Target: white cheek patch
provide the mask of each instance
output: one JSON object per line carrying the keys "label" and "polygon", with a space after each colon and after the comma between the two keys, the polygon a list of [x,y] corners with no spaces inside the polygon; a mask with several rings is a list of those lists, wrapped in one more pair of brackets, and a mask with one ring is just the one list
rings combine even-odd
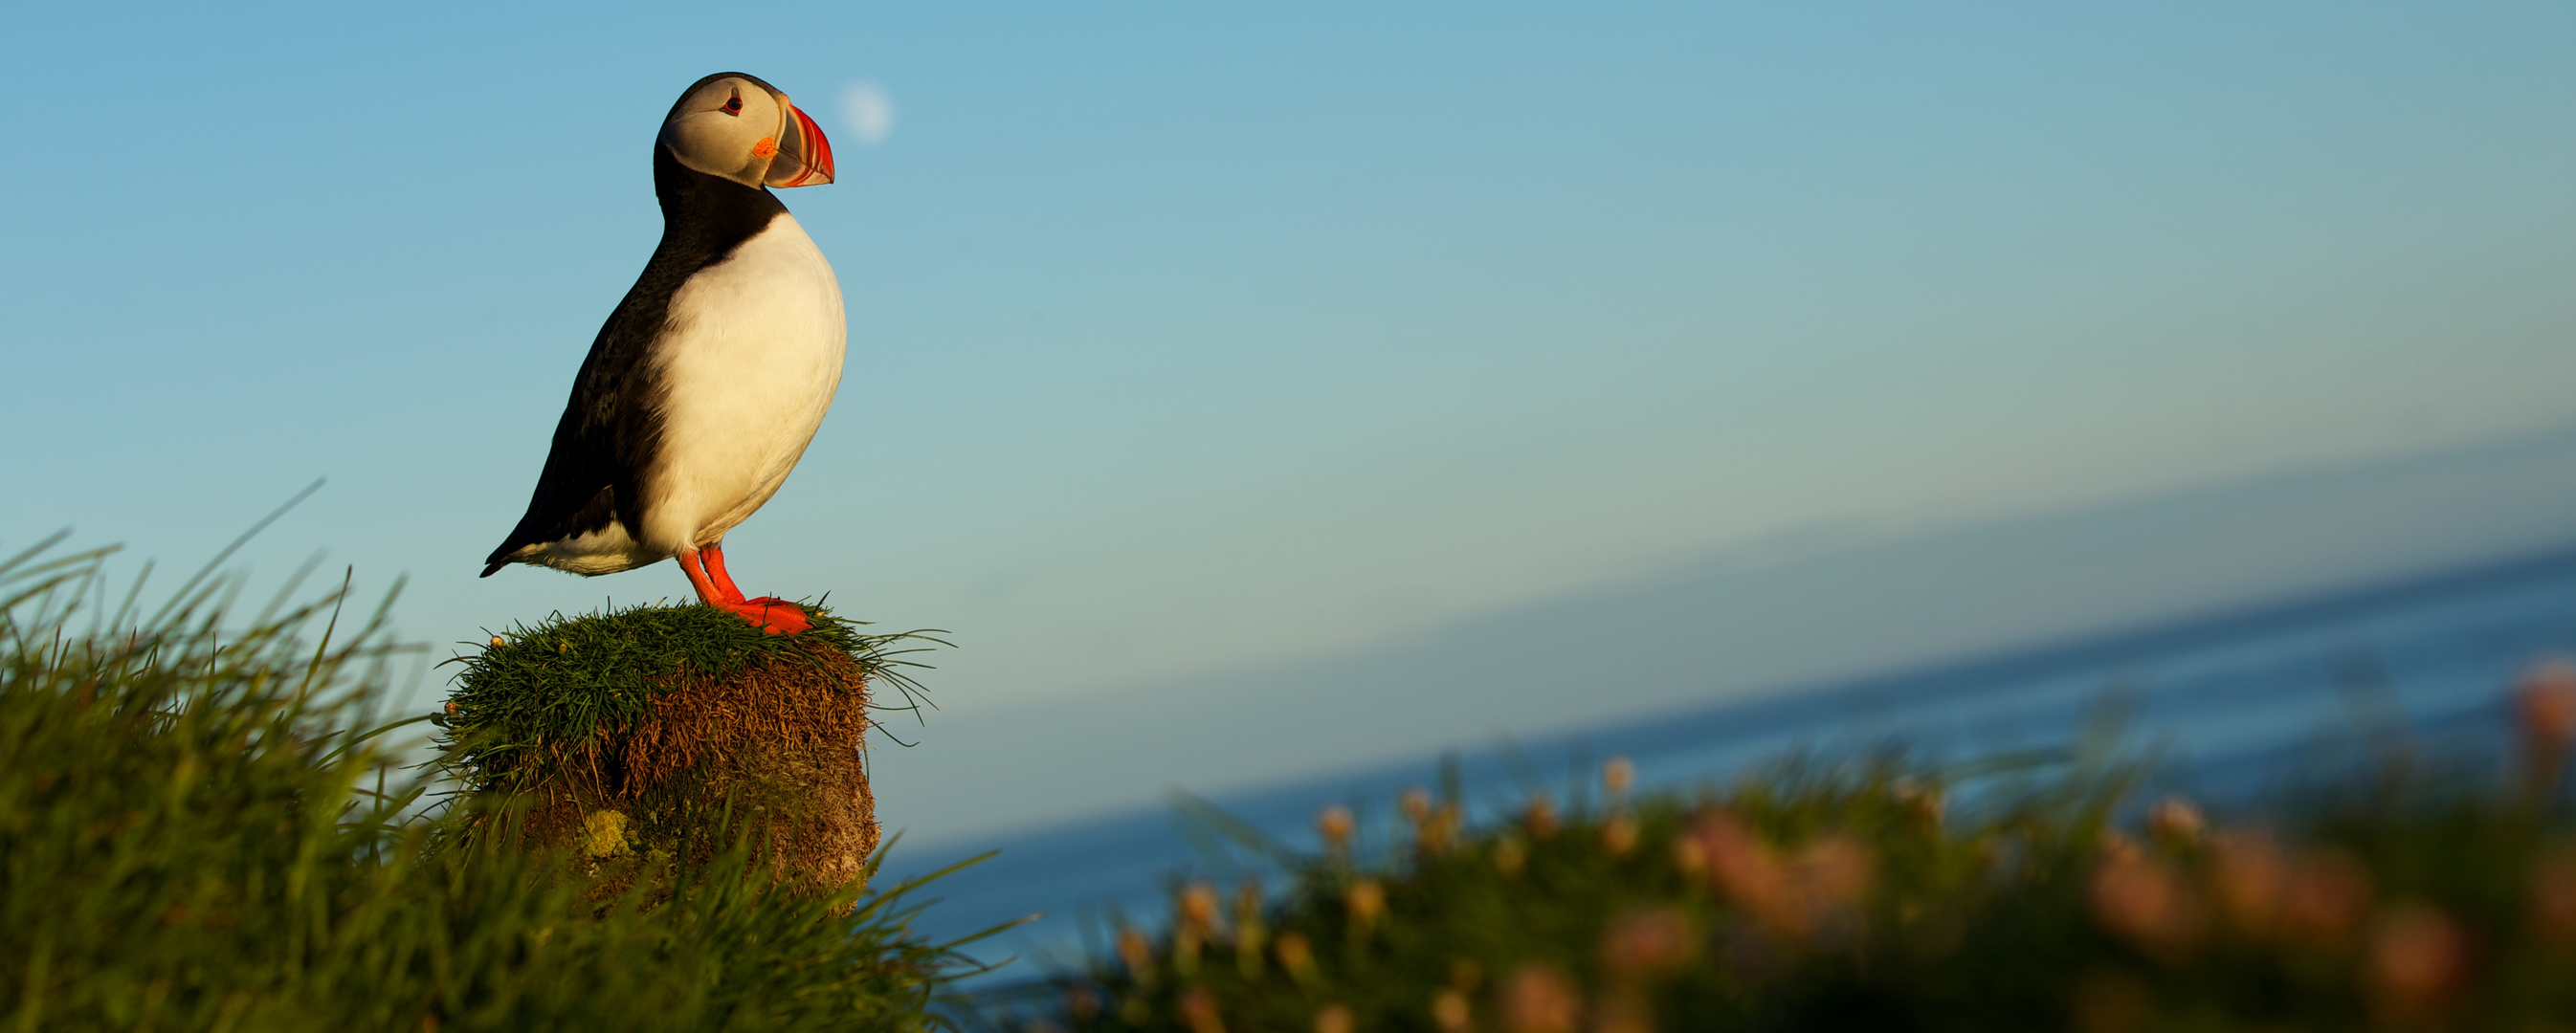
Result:
{"label": "white cheek patch", "polygon": [[[760,183],[775,152],[775,142],[784,114],[776,100],[764,89],[739,79],[723,79],[706,85],[690,96],[662,127],[661,141],[683,165],[697,171],[752,185]],[[728,100],[738,96],[741,102],[739,114],[723,110]],[[772,142],[768,154],[757,153],[764,138]]]}

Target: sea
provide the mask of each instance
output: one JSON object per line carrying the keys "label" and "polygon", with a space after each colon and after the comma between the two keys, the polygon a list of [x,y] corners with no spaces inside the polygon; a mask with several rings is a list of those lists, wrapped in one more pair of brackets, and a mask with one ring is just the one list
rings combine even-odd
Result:
{"label": "sea", "polygon": [[943,940],[1036,915],[967,949],[996,968],[968,983],[986,989],[1078,966],[1121,920],[1158,920],[1179,881],[1204,878],[1224,884],[1276,875],[1279,856],[1320,849],[1311,825],[1321,806],[1343,804],[1361,817],[1363,851],[1395,841],[1397,795],[1414,786],[1455,794],[1474,816],[1492,817],[1545,792],[1564,807],[1584,807],[1605,759],[1627,758],[1641,788],[1690,788],[1793,762],[1823,764],[1896,754],[1928,767],[2044,769],[2050,764],[2137,763],[2152,768],[2156,792],[2183,791],[2223,812],[2318,771],[2324,760],[2436,746],[2456,764],[2500,763],[2510,744],[2512,686],[2538,662],[2576,655],[2576,547],[2481,566],[1930,667],[1735,698],[1537,741],[1506,742],[1234,793],[910,852],[888,875],[915,872],[990,849],[993,855],[915,890],[916,929]]}

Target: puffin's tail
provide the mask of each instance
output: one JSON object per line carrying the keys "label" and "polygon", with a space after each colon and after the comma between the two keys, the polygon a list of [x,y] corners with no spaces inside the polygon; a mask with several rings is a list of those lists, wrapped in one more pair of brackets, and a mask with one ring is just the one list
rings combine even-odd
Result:
{"label": "puffin's tail", "polygon": [[493,551],[486,559],[486,566],[478,577],[489,577],[513,561],[512,557],[529,544],[518,540],[519,536],[514,534],[503,545]]}

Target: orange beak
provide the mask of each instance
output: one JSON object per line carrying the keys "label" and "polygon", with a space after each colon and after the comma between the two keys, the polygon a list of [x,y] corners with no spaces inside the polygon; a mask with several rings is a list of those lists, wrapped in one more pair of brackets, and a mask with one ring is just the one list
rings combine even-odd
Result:
{"label": "orange beak", "polygon": [[780,138],[778,151],[764,179],[768,186],[783,188],[823,184],[834,181],[834,164],[830,144],[819,126],[801,110],[790,104],[783,104],[788,119]]}

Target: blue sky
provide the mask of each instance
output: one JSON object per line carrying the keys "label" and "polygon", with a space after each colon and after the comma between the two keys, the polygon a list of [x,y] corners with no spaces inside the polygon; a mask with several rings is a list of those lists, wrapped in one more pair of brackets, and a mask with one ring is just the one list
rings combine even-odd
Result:
{"label": "blue sky", "polygon": [[[853,352],[837,407],[789,487],[729,543],[750,590],[831,598],[854,616],[956,632],[933,686],[952,715],[1087,698],[1343,651],[1653,577],[1755,543],[1813,537],[1874,542],[2544,433],[2567,425],[2576,372],[2575,10],[2554,4],[1672,5],[915,6],[54,6],[13,11],[0,56],[19,86],[13,131],[0,135],[0,435],[12,444],[0,547],[57,529],[191,564],[318,475],[331,482],[245,557],[273,577],[319,549],[375,590],[404,575],[403,632],[444,643],[551,610],[687,594],[668,566],[588,581],[534,568],[471,576],[523,507],[574,368],[659,233],[646,160],[657,120],[681,87],[716,69],[759,73],[817,112],[840,146],[841,182],[783,195],[841,272]],[[862,147],[843,97],[868,82],[893,99],[892,134]]]}

